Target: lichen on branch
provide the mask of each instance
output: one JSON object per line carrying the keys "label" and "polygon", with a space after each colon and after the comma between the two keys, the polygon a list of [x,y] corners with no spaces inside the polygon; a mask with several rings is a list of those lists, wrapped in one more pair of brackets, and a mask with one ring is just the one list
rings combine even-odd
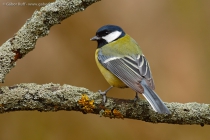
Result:
{"label": "lichen on branch", "polygon": [[44,7],[41,8],[41,9],[34,12],[31,18],[27,19],[26,22],[17,33],[13,34],[15,35],[9,39],[3,44],[0,47],[0,83],[3,83],[6,75],[15,65],[15,62],[19,59],[25,56],[26,54],[34,49],[38,38],[43,37],[49,34],[50,28],[54,25],[58,24],[65,19],[78,12],[81,11],[85,10],[88,6],[100,0],[57,0],[54,2],[50,3]]}
{"label": "lichen on branch", "polygon": [[95,93],[85,88],[70,86],[72,85],[66,85],[52,84],[52,83],[41,85],[32,83],[28,84],[20,84],[12,86],[0,87],[0,113],[4,113],[8,112],[17,111],[36,110],[42,112],[57,111],[61,110],[72,111],[79,111],[85,114],[92,113],[104,117],[124,119],[126,118],[131,119],[140,120],[153,123],[185,124],[195,124],[203,126],[210,124],[210,104],[188,103],[184,104],[178,103],[165,103],[170,110],[171,114],[159,114],[153,110],[147,101],[143,99],[139,99],[135,102],[131,99],[122,99],[112,98],[108,97],[105,105],[102,101],[102,98],[98,92]]}

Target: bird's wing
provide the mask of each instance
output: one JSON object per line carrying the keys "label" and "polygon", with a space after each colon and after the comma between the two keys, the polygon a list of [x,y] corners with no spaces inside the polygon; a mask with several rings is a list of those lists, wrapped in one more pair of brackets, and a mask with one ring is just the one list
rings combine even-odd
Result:
{"label": "bird's wing", "polygon": [[121,80],[129,87],[135,91],[139,93],[143,93],[144,92],[144,88],[140,84],[143,79],[145,79],[148,85],[151,89],[155,89],[154,84],[152,76],[149,65],[144,55],[139,55],[141,54],[130,56],[118,57],[104,56],[100,50],[98,53],[98,59],[101,64],[107,69],[111,72],[117,77]]}
{"label": "bird's wing", "polygon": [[149,64],[147,60],[143,54],[142,55],[138,55],[137,58],[138,67],[140,72],[140,75],[145,78],[147,83],[149,87],[153,90],[155,89],[155,85],[154,82],[150,68]]}

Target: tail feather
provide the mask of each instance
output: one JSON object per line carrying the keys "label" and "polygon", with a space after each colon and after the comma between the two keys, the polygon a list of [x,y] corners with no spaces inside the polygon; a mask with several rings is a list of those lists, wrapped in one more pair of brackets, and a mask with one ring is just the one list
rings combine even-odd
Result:
{"label": "tail feather", "polygon": [[147,84],[145,80],[142,80],[141,85],[143,86],[144,90],[143,96],[145,97],[155,111],[161,114],[170,114],[170,112],[168,108],[167,108],[163,102],[159,97]]}

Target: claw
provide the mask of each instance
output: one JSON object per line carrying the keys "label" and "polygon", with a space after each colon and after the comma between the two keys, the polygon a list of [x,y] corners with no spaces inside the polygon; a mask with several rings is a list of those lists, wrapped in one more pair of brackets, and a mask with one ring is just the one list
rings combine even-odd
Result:
{"label": "claw", "polygon": [[106,93],[108,92],[104,91],[102,92],[101,90],[97,91],[101,94],[99,95],[102,95],[103,99],[103,103],[107,102],[106,101]]}
{"label": "claw", "polygon": [[136,102],[139,98],[137,91],[136,94],[134,98],[134,102]]}
{"label": "claw", "polygon": [[108,89],[102,92],[101,90],[97,91],[102,95],[103,99],[103,101],[105,104],[107,100],[106,95],[106,93],[114,86],[110,86]]}

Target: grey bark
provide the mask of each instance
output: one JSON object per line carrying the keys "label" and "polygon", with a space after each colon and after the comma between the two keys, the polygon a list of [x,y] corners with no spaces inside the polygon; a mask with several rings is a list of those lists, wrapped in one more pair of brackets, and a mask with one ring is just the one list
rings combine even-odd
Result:
{"label": "grey bark", "polygon": [[0,83],[4,82],[5,77],[14,66],[16,61],[24,56],[35,48],[36,40],[37,42],[38,38],[43,37],[49,34],[49,30],[53,25],[61,23],[63,20],[80,11],[82,11],[90,5],[101,0],[56,0],[56,1],[47,5],[39,10],[35,11],[30,19],[29,18],[26,22],[17,33],[3,44],[0,47]]}
{"label": "grey bark", "polygon": [[[33,83],[29,84],[21,84],[13,86],[0,88],[0,113],[4,113],[13,111],[17,111],[36,110],[42,112],[57,111],[61,110],[72,111],[80,111],[84,113],[91,113],[106,117],[115,118],[124,118],[140,120],[153,123],[183,124],[195,124],[203,126],[210,124],[210,104],[188,103],[184,104],[178,103],[165,103],[168,108],[170,109],[171,113],[170,115],[163,114],[159,114],[153,111],[151,107],[147,101],[140,99],[136,101],[123,99],[111,98],[106,98],[108,99],[105,105],[102,102],[102,98],[98,92],[95,93],[84,88],[67,85],[60,86],[59,84],[49,84],[39,85]],[[92,108],[87,103],[83,104],[80,103],[83,95],[87,95],[89,99],[88,102],[92,103]],[[107,110],[109,110],[111,114],[106,114]],[[120,113],[114,114],[116,109]],[[91,108],[91,110],[87,109]]]}

